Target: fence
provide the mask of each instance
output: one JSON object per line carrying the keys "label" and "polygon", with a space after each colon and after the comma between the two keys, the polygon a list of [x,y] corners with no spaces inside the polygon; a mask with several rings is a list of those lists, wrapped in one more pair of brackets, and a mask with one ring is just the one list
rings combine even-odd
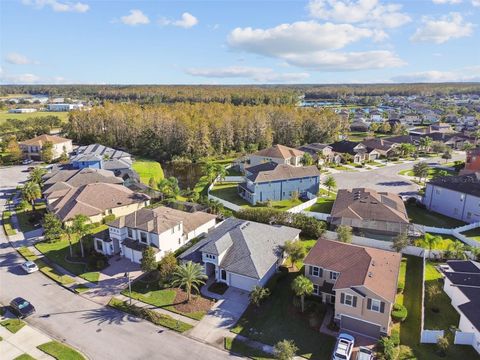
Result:
{"label": "fence", "polygon": [[293,213],[299,213],[315,204],[317,201],[317,197],[315,197],[301,204],[291,208],[286,212]]}
{"label": "fence", "polygon": [[242,176],[226,176],[223,181],[226,182],[230,182],[239,183],[245,181],[245,178]]}
{"label": "fence", "polygon": [[327,221],[330,216],[330,214],[324,213],[313,212],[307,211],[303,211],[299,212],[307,216],[312,217],[313,217],[320,220]]}
{"label": "fence", "polygon": [[215,200],[221,203],[224,207],[234,211],[236,212],[241,210],[241,207],[237,205],[220,198],[214,196],[210,194],[208,194],[208,199],[211,200]]}
{"label": "fence", "polygon": [[434,233],[438,234],[451,235],[455,237],[462,242],[472,247],[480,247],[480,242],[473,240],[460,233],[480,227],[480,222],[475,222],[460,227],[454,228],[444,228],[425,226],[414,224],[419,228],[423,230],[423,232],[427,232]]}
{"label": "fence", "polygon": [[437,343],[438,338],[443,337],[444,335],[444,331],[442,330],[422,330],[421,333],[421,337],[420,342],[423,344],[433,344]]}
{"label": "fence", "polygon": [[454,344],[461,345],[472,345],[474,342],[475,338],[474,333],[471,333],[463,332],[459,330],[458,329],[455,333]]}

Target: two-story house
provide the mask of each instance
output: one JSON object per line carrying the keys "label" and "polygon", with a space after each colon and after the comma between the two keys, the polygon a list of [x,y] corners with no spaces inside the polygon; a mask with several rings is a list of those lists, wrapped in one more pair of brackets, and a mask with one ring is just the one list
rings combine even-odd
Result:
{"label": "two-story house", "polygon": [[295,167],[290,165],[268,162],[245,169],[245,182],[238,184],[238,192],[241,197],[253,205],[258,202],[262,202],[270,200],[275,201],[290,199],[295,194],[301,197],[314,198],[318,192],[320,184],[320,173],[316,166],[309,166]]}
{"label": "two-story house", "polygon": [[46,143],[52,143],[52,159],[54,160],[60,158],[64,153],[68,155],[73,149],[72,140],[53,135],[44,134],[21,142],[20,141],[19,145],[23,153],[24,157],[29,159],[36,160],[41,160],[42,154],[42,150]]}
{"label": "two-story house", "polygon": [[144,208],[127,215],[118,218],[108,224],[108,230],[94,235],[95,247],[96,251],[108,256],[119,254],[133,262],[140,263],[143,250],[150,245],[156,252],[156,260],[158,261],[168,252],[173,252],[194,238],[204,234],[216,226],[216,215],[200,212],[190,213],[166,207],[161,206],[153,209]]}
{"label": "two-story house", "polygon": [[397,291],[397,285],[401,259],[401,254],[393,252],[371,248],[320,238],[305,258],[305,275],[314,283],[314,295],[321,297],[323,302],[334,305],[334,321],[343,329],[374,338],[390,334],[391,320],[390,316]]}
{"label": "two-story house", "polygon": [[301,162],[304,152],[293,148],[288,147],[283,145],[278,144],[268,148],[264,149],[257,152],[248,156],[248,165],[253,166],[269,162],[273,162],[279,164],[285,164],[297,167],[302,166],[302,162]]}
{"label": "two-story house", "polygon": [[341,157],[337,154],[334,153],[332,148],[329,144],[316,143],[307,144],[297,148],[302,151],[311,155],[315,163],[320,165],[326,163],[337,163],[337,164],[341,162]]}
{"label": "two-story house", "polygon": [[437,177],[427,182],[424,196],[422,200],[427,209],[468,223],[480,221],[480,172],[475,172],[469,174],[454,176]]}
{"label": "two-story house", "polygon": [[117,150],[100,144],[92,144],[78,147],[75,151],[75,155],[71,157],[70,162],[73,168],[77,169],[90,168],[104,169],[112,171],[119,170],[130,169],[132,165],[132,158],[130,154],[121,150]]}
{"label": "two-story house", "polygon": [[209,277],[209,282],[220,282],[250,292],[254,286],[265,286],[270,278],[284,262],[285,256],[282,248],[286,241],[297,241],[301,230],[285,226],[275,225],[269,225],[233,218],[229,218],[209,233],[206,237],[179,256],[181,262],[191,261],[202,264],[206,273]]}
{"label": "two-story house", "polygon": [[368,150],[366,146],[362,143],[345,140],[341,140],[331,144],[332,150],[336,153],[341,154],[347,154],[351,155],[353,163],[361,163],[365,161],[374,160],[379,158],[380,154],[375,150]]}

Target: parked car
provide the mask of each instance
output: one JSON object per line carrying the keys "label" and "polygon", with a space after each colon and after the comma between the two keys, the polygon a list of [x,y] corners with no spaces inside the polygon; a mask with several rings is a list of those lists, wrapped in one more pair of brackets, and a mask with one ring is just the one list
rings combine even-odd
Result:
{"label": "parked car", "polygon": [[351,360],[351,357],[354,346],[354,337],[346,333],[340,333],[337,340],[333,355],[332,360]]}
{"label": "parked car", "polygon": [[31,273],[35,272],[39,270],[38,266],[32,261],[27,261],[21,265],[22,268],[25,272],[30,274]]}
{"label": "parked car", "polygon": [[24,159],[22,162],[23,165],[27,165],[33,163],[33,160],[29,159]]}
{"label": "parked car", "polygon": [[360,347],[357,356],[357,360],[373,360],[374,358],[373,352],[370,348],[364,347]]}
{"label": "parked car", "polygon": [[14,313],[20,318],[25,318],[35,313],[35,308],[31,303],[24,299],[20,297],[17,297],[10,302],[10,306],[12,309],[13,313]]}

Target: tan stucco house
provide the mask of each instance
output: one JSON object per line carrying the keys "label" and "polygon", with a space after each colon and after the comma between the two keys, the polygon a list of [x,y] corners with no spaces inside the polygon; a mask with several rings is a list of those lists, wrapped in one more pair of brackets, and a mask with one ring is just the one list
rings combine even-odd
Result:
{"label": "tan stucco house", "polygon": [[53,159],[58,159],[64,152],[68,154],[73,151],[72,140],[54,135],[43,134],[34,138],[20,142],[19,145],[22,150],[24,157],[29,159],[36,160],[41,160],[41,152],[45,143],[50,142],[53,146]]}
{"label": "tan stucco house", "polygon": [[305,259],[305,275],[314,283],[314,295],[321,297],[322,301],[334,305],[334,320],[342,329],[374,338],[390,334],[391,320],[390,316],[397,291],[397,285],[401,259],[401,254],[393,252],[339,242],[320,238]]}

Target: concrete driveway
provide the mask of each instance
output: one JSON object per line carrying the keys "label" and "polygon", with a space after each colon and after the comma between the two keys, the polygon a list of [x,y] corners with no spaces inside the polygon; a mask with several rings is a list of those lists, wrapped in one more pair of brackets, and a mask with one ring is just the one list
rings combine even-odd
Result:
{"label": "concrete driveway", "polygon": [[248,292],[231,287],[230,286],[223,295],[221,300],[218,300],[212,308],[207,314],[195,327],[189,334],[192,337],[219,347],[223,347],[224,336],[231,336],[228,330],[235,325],[248,306],[249,302]]}

